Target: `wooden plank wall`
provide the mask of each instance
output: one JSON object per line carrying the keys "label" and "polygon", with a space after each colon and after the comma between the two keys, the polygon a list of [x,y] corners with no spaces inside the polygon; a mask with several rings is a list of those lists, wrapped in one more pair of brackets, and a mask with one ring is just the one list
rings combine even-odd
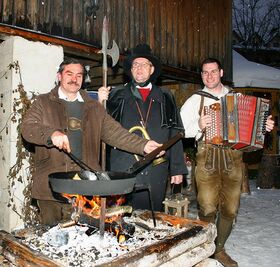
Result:
{"label": "wooden plank wall", "polygon": [[163,63],[170,66],[182,68],[192,71],[198,71],[200,63],[204,58],[209,56],[219,58],[224,65],[226,80],[232,81],[231,38],[232,29],[231,22],[231,16],[232,0],[113,0],[99,0],[99,7],[96,13],[96,18],[86,16],[86,9],[91,1],[86,0],[0,0],[0,23],[21,27],[51,35],[59,36],[101,47],[102,20],[105,14],[109,20],[109,36],[117,42],[122,53],[139,43],[149,43],[157,56],[159,56]]}

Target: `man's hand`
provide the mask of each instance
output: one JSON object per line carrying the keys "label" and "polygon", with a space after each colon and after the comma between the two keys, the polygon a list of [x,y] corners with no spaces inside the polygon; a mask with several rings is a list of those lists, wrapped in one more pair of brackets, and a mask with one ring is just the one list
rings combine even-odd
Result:
{"label": "man's hand", "polygon": [[[149,153],[150,153],[157,148],[163,145],[161,144],[160,144],[152,140],[149,140],[146,144],[144,148],[144,152],[148,154]],[[156,156],[159,157],[165,154],[165,151],[162,151]]]}
{"label": "man's hand", "polygon": [[272,119],[272,115],[269,115],[266,121],[266,131],[268,132],[272,131],[274,127],[274,123],[275,123]]}
{"label": "man's hand", "polygon": [[183,175],[173,175],[175,176],[171,176],[171,184],[178,184],[182,183],[183,179]]}
{"label": "man's hand", "polygon": [[98,90],[98,100],[101,104],[106,100],[108,100],[109,95],[111,87],[100,87]]}
{"label": "man's hand", "polygon": [[202,130],[204,130],[206,126],[211,126],[211,116],[209,115],[201,115],[201,116],[198,122],[199,128]]}
{"label": "man's hand", "polygon": [[55,131],[51,136],[51,138],[53,145],[60,149],[61,149],[68,152],[69,154],[71,151],[69,141],[67,135],[59,131]]}

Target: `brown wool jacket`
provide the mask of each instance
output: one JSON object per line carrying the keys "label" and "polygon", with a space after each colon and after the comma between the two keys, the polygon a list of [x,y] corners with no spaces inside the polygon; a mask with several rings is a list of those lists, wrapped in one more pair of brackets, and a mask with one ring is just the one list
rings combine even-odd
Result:
{"label": "brown wool jacket", "polygon": [[[21,125],[21,132],[23,137],[26,141],[35,145],[35,169],[33,174],[32,197],[36,199],[47,200],[54,200],[48,181],[48,177],[49,173],[75,171],[81,169],[69,157],[67,154],[48,144],[48,140],[54,131],[58,130],[67,134],[67,115],[64,106],[58,96],[58,86],[51,91],[51,92],[37,96],[27,113]],[[97,101],[91,98],[85,91],[81,90],[80,92],[84,100],[84,109],[82,122],[83,142],[83,156],[82,160],[93,169],[100,170],[99,160],[100,144],[101,140],[110,145],[133,153],[143,155],[143,150],[147,140],[130,133],[111,117],[107,113],[103,106]]]}

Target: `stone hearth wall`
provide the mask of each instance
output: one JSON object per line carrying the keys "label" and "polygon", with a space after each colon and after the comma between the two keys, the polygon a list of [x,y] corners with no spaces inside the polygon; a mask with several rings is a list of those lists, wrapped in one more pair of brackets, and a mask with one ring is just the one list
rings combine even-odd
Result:
{"label": "stone hearth wall", "polygon": [[[8,38],[0,44],[0,92],[1,96],[0,119],[0,206],[0,228],[9,232],[24,225],[18,214],[7,206],[9,197],[8,190],[8,181],[7,177],[10,169],[16,162],[16,143],[18,135],[17,124],[11,122],[11,116],[13,112],[13,106],[14,98],[20,97],[15,91],[20,83],[20,76],[14,68],[9,69],[9,65],[17,61],[20,67],[22,83],[26,92],[43,93],[49,91],[55,84],[57,68],[63,59],[63,47],[50,45],[39,42],[34,42],[15,36]],[[23,167],[22,171],[23,183],[16,183],[12,188],[12,193],[18,213],[21,209],[23,200],[23,191],[25,184],[26,173],[27,169]]]}

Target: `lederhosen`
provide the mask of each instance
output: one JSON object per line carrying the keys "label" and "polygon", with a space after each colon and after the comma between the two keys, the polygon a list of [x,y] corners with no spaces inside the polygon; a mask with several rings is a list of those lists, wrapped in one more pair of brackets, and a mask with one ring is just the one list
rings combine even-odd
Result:
{"label": "lederhosen", "polygon": [[[197,163],[195,175],[198,193],[197,196],[200,207],[200,215],[203,217],[209,217],[206,221],[213,221],[216,216],[217,210],[225,217],[229,219],[233,219],[236,217],[239,205],[241,190],[243,165],[242,158],[242,152],[225,147],[208,144],[202,141],[203,135],[198,142],[198,148],[196,158]],[[201,100],[199,114],[202,112],[204,102],[204,98],[202,95]]]}

